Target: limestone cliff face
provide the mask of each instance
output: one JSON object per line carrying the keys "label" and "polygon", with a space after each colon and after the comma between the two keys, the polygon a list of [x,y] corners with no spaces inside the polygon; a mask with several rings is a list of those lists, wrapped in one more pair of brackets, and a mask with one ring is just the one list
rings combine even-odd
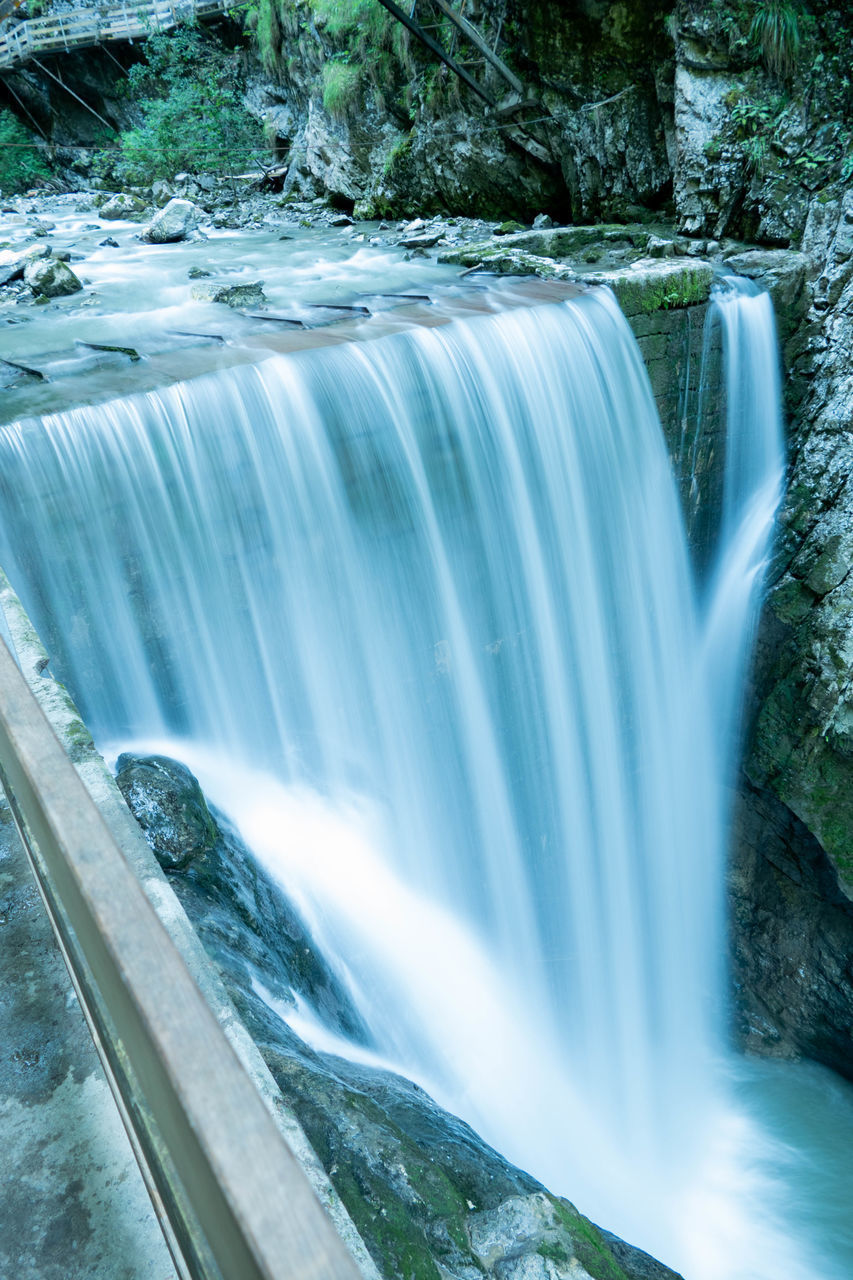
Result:
{"label": "limestone cliff face", "polygon": [[806,274],[803,316],[785,348],[791,415],[789,482],[770,593],[762,624],[755,682],[754,716],[745,766],[748,782],[742,797],[734,877],[736,907],[735,972],[745,994],[740,1011],[746,1042],[779,1053],[806,1052],[853,1078],[853,578],[853,368],[850,363],[853,335],[853,191],[818,196],[811,204],[803,241]]}
{"label": "limestone cliff face", "polygon": [[[328,61],[345,57],[353,36],[316,20],[309,0],[294,4],[265,0],[264,38],[270,75],[254,87],[254,108],[272,121],[295,167],[292,182],[312,184],[367,211],[391,215],[441,211],[503,217],[530,217],[543,210],[572,222],[635,217],[640,210],[660,209],[672,196],[672,43],[665,26],[669,4],[659,0],[652,4],[552,0],[532,6],[523,0],[488,0],[467,10],[478,29],[509,65],[531,105],[511,115],[491,111],[445,67],[400,28],[382,36],[388,51],[366,61],[359,77],[341,78],[347,97],[333,92],[338,81],[327,72]],[[497,102],[510,96],[508,83],[492,68],[477,67],[476,76]],[[448,24],[437,33],[447,48],[454,48],[453,28]],[[532,148],[519,141],[518,126]]]}

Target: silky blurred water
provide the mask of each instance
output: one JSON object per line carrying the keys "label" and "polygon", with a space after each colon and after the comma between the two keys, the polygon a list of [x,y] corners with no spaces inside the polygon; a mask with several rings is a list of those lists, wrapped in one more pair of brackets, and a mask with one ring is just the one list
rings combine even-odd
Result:
{"label": "silky blurred water", "polygon": [[[700,587],[693,576],[678,496],[644,366],[614,299],[600,289],[571,302],[497,314],[222,372],[148,394],[2,429],[0,499],[3,561],[100,742],[164,742],[192,767],[296,902],[372,1028],[375,1055],[417,1079],[503,1151],[601,1222],[700,1280],[832,1279],[807,1229],[787,1230],[787,1204],[801,1174],[777,1177],[774,1132],[732,1082],[723,1045],[725,788],[734,768],[738,714],[782,464],[775,343],[768,301],[731,290],[717,306],[727,354],[728,461],[718,543]],[[329,1036],[304,1008],[300,1026],[315,1037]]]}

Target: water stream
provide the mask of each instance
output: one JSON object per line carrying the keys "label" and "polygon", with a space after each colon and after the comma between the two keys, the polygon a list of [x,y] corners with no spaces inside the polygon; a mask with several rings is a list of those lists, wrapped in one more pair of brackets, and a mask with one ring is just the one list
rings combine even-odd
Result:
{"label": "water stream", "polygon": [[[841,1279],[853,1266],[849,1242],[827,1262],[804,1222],[793,1240],[781,1224],[802,1188],[806,1156],[786,1160],[748,1084],[734,1082],[724,1040],[724,872],[727,786],[734,770],[738,713],[782,467],[775,337],[769,300],[730,289],[717,306],[727,354],[728,462],[716,552],[700,585],[693,576],[676,486],[644,367],[628,327],[607,291],[219,371],[153,392],[16,424],[0,430],[0,556],[101,744],[147,743],[185,760],[294,899],[358,1002],[374,1042],[353,1052],[394,1064],[584,1212],[699,1280]],[[321,1044],[334,1041],[306,1008],[299,1027]]]}

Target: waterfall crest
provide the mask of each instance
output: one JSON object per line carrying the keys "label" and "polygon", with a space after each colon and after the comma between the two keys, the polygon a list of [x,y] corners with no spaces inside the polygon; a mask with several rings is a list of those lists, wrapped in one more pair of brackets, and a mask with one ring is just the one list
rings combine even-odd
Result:
{"label": "waterfall crest", "polygon": [[780,449],[746,437],[768,368],[739,357],[743,341],[775,342],[750,297],[719,303],[729,351],[729,468],[714,579],[706,597],[695,586],[676,488],[644,366],[615,300],[600,289],[571,302],[513,311],[223,372],[161,391],[2,430],[2,560],[100,741],[182,739],[172,750],[209,779],[259,854],[283,879],[359,1002],[379,1055],[422,1081],[508,1155],[609,1225],[678,1262],[678,1220],[716,1120],[717,1056],[722,1052],[724,784],[779,475]]}

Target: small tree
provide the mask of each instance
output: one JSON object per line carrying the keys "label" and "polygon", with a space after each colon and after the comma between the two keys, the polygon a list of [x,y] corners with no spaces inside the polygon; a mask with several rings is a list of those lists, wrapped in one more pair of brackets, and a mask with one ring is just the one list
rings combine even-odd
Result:
{"label": "small tree", "polygon": [[31,137],[17,118],[8,109],[0,109],[0,190],[5,194],[22,191],[49,176],[49,170],[32,141]]}
{"label": "small tree", "polygon": [[170,33],[153,34],[145,44],[145,61],[133,66],[128,74],[127,91],[134,99],[141,118],[137,126],[120,134],[118,156],[102,153],[100,168],[125,182],[145,184],[159,178],[170,179],[179,171],[229,173],[246,165],[263,142],[262,128],[243,107],[240,96],[241,78],[231,59],[223,55],[196,26],[186,25]]}

